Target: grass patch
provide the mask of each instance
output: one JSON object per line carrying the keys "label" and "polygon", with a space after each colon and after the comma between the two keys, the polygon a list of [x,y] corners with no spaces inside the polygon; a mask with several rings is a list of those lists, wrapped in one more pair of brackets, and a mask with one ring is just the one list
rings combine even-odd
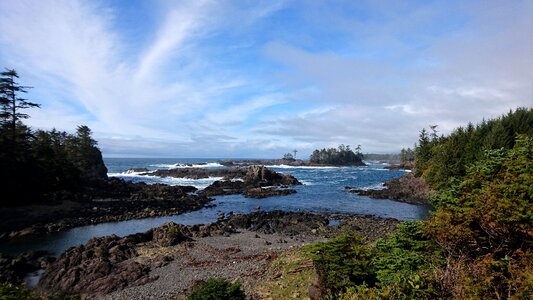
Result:
{"label": "grass patch", "polygon": [[311,260],[305,256],[302,249],[295,249],[282,254],[272,262],[267,272],[267,278],[263,279],[253,290],[254,294],[259,295],[261,299],[308,299],[308,286],[313,278],[313,266]]}

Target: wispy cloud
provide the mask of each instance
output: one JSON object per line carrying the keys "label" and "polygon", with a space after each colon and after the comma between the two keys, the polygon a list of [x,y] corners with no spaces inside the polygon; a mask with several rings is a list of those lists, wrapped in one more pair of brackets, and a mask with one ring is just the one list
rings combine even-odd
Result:
{"label": "wispy cloud", "polygon": [[[393,151],[414,144],[419,129],[434,123],[444,132],[464,123],[498,115],[518,106],[533,106],[533,3],[529,1],[498,2],[488,1],[420,3],[416,1],[386,2],[364,1],[342,3],[285,1],[245,2],[223,1],[156,1],[143,11],[114,2],[76,0],[0,1],[0,63],[19,72],[24,83],[35,87],[28,96],[43,104],[43,109],[31,112],[30,126],[71,130],[80,124],[87,124],[95,131],[105,154],[143,154],[169,156],[277,156],[298,146],[303,156],[314,148],[339,144],[362,144],[367,151]],[[138,15],[126,26],[136,26],[134,31],[119,24],[133,8]],[[142,38],[126,35],[132,32],[143,34]]]}

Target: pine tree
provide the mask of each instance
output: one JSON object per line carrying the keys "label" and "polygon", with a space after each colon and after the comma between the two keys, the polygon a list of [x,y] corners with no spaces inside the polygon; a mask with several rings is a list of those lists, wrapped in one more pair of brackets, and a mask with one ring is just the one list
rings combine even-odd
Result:
{"label": "pine tree", "polygon": [[0,116],[2,123],[2,127],[8,127],[10,132],[10,138],[15,144],[17,141],[17,128],[20,121],[29,117],[27,114],[21,112],[21,110],[37,107],[41,105],[28,101],[28,99],[19,97],[21,93],[27,93],[27,89],[32,88],[30,87],[21,85],[14,80],[19,77],[16,71],[11,69],[6,69],[6,71],[0,73],[0,103],[2,111]]}

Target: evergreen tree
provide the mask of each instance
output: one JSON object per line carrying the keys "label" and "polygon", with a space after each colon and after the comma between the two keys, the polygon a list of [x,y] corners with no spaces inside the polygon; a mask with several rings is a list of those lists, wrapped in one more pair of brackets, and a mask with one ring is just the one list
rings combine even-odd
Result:
{"label": "evergreen tree", "polygon": [[0,73],[0,104],[2,108],[1,114],[2,126],[8,126],[11,134],[10,138],[13,142],[17,142],[17,126],[21,120],[30,117],[20,110],[36,107],[40,107],[40,105],[29,101],[26,99],[20,97],[20,93],[26,93],[27,89],[31,87],[21,85],[14,80],[20,78],[15,70],[6,69],[6,71]]}

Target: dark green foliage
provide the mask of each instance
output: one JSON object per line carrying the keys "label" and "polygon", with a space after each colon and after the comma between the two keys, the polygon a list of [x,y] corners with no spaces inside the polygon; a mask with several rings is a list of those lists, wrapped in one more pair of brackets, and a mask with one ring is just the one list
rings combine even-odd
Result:
{"label": "dark green foliage", "polygon": [[24,87],[14,81],[18,76],[12,69],[2,73],[0,79],[0,103],[2,110],[0,129],[0,169],[2,173],[0,180],[0,187],[3,193],[1,205],[17,205],[47,201],[61,195],[71,198],[88,184],[96,180],[105,179],[107,175],[107,171],[102,159],[101,153],[91,135],[90,129],[86,126],[79,126],[75,135],[57,131],[33,131],[24,125],[20,120],[29,117],[20,110],[39,106],[19,97],[19,94],[25,92]]}
{"label": "dark green foliage", "polygon": [[484,121],[476,126],[469,124],[466,128],[460,127],[447,137],[438,137],[434,134],[429,134],[424,129],[420,134],[418,145],[415,151],[416,157],[416,176],[423,176],[430,185],[436,189],[446,188],[450,186],[450,179],[455,178],[460,179],[465,176],[467,167],[483,157],[485,150],[498,149],[502,148],[511,149],[514,145],[517,134],[526,134],[533,137],[533,109],[520,108],[499,118],[488,121]]}
{"label": "dark green foliage", "polygon": [[[458,128],[450,136],[438,137],[435,126],[431,126],[432,133],[422,130],[416,152],[416,171],[438,190],[433,200],[436,210],[428,221],[401,223],[394,234],[385,239],[357,250],[359,254],[364,253],[371,258],[367,275],[375,280],[356,283],[352,280],[322,281],[330,286],[333,292],[345,292],[337,296],[343,299],[436,299],[448,298],[461,299],[532,299],[533,295],[533,109],[519,109],[495,120],[486,121],[476,126],[470,124],[465,128]],[[360,273],[360,258],[343,257],[345,250],[337,250],[328,255],[327,264],[329,272],[336,270],[341,274]],[[335,249],[344,249],[335,243],[343,241],[343,245],[350,245],[350,240],[337,240],[328,247]],[[323,264],[318,263],[317,272]]]}
{"label": "dark green foliage", "polygon": [[358,299],[355,295],[371,295],[375,298],[415,299],[429,299],[440,294],[433,267],[442,265],[444,261],[441,252],[434,242],[422,232],[422,222],[405,222],[398,225],[398,230],[387,238],[380,240],[374,244],[367,244],[358,236],[352,233],[346,233],[328,241],[307,246],[306,251],[313,261],[322,293],[326,295],[337,295],[345,293],[351,298]]}
{"label": "dark green foliage", "polygon": [[375,274],[371,262],[371,253],[369,248],[364,243],[363,239],[354,233],[346,233],[326,242],[312,244],[307,247],[306,251],[311,259],[313,260],[321,287],[326,293],[335,293],[344,291],[348,287],[362,284],[375,285]]}
{"label": "dark green foliage", "polygon": [[498,298],[500,294],[510,298],[527,299],[533,296],[533,138],[522,135],[516,139],[513,149],[486,150],[484,157],[467,169],[465,179],[454,181],[449,188],[438,194],[435,199],[438,209],[432,218],[424,224],[425,232],[435,240],[449,255],[450,261],[447,267],[448,273],[454,275],[448,286],[455,296],[484,299]]}
{"label": "dark green foliage", "polygon": [[437,246],[422,230],[423,222],[418,221],[414,222],[404,222],[399,224],[397,231],[386,239],[378,241],[375,246],[373,256],[373,264],[378,282],[378,288],[382,289],[387,288],[394,292],[398,298],[413,299],[424,299],[437,297],[438,293],[437,284],[433,268],[443,264],[442,256]]}
{"label": "dark green foliage", "polygon": [[533,139],[520,135],[513,149],[509,150],[504,149],[487,151],[484,158],[468,168],[466,180],[454,182],[453,186],[434,197],[439,209],[428,225],[429,230],[447,249],[469,253],[473,251],[477,254],[493,251],[497,247],[499,251],[510,251],[516,247],[524,245],[533,247]]}
{"label": "dark green foliage", "polygon": [[225,280],[219,279],[210,279],[200,285],[198,289],[197,289],[187,296],[187,300],[244,300],[245,296],[244,292],[240,289],[240,284],[235,282],[236,283],[229,282]]}
{"label": "dark green foliage", "polygon": [[310,157],[310,162],[315,164],[332,165],[363,165],[362,161],[363,157],[362,153],[360,151],[360,146],[357,147],[355,153],[351,150],[349,145],[341,145],[337,148],[333,148],[317,150],[314,150]]}
{"label": "dark green foliage", "polygon": [[6,71],[0,73],[0,104],[1,108],[0,119],[2,127],[8,127],[10,132],[9,138],[13,141],[17,140],[17,135],[18,133],[17,128],[19,124],[18,122],[22,119],[28,118],[29,116],[20,110],[36,107],[40,107],[40,105],[29,101],[26,99],[20,97],[20,93],[26,93],[29,87],[20,85],[14,80],[19,77],[15,70],[6,69]]}

